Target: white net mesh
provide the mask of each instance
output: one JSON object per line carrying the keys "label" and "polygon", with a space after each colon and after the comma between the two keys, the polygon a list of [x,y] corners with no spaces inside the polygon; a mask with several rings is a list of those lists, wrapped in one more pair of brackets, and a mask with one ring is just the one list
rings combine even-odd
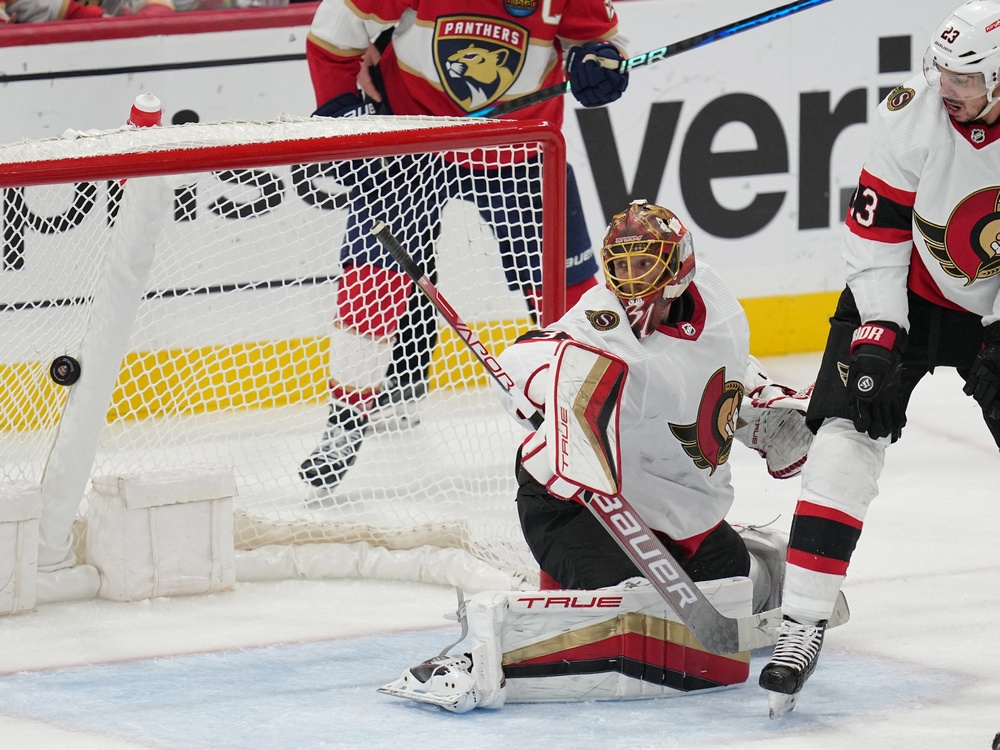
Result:
{"label": "white net mesh", "polygon": [[[62,419],[103,421],[89,477],[232,466],[239,488],[234,532],[238,549],[311,542],[363,542],[395,549],[459,547],[502,571],[531,580],[537,573],[516,522],[512,457],[524,434],[500,408],[483,373],[461,342],[415,291],[392,309],[378,275],[350,313],[376,327],[399,314],[399,328],[359,337],[361,358],[377,362],[380,376],[370,391],[394,403],[371,416],[354,463],[334,487],[305,482],[299,468],[323,436],[329,414],[330,384],[345,386],[336,334],[354,330],[344,316],[342,273],[347,266],[379,265],[377,244],[366,235],[372,219],[383,218],[480,339],[495,352],[536,321],[540,300],[561,296],[562,238],[547,223],[562,227],[560,195],[564,156],[543,128],[534,133],[497,123],[410,118],[366,118],[356,121],[286,119],[267,123],[222,123],[67,135],[62,138],[0,146],[0,158],[13,168],[2,184],[3,264],[0,279],[0,369],[5,386],[0,395],[1,481],[42,482]],[[151,263],[138,289],[138,306],[107,281],[124,272],[108,248],[129,207],[128,193],[143,175],[170,174],[162,205],[144,207],[160,220]],[[49,376],[49,364],[61,354],[78,358],[123,313],[131,317],[110,399],[94,415],[66,400],[77,386],[59,387]],[[559,260],[548,263],[542,293],[543,236]],[[82,380],[104,364],[81,359]],[[87,481],[64,495],[79,505]]]}

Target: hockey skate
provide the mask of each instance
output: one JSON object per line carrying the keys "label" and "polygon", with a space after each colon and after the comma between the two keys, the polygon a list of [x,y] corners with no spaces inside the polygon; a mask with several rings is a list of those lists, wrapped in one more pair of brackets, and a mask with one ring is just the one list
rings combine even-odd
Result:
{"label": "hockey skate", "polygon": [[476,707],[478,700],[474,679],[472,673],[472,662],[470,654],[437,656],[405,671],[399,679],[378,689],[379,692],[436,706],[455,713],[464,713]]}
{"label": "hockey skate", "polygon": [[813,626],[803,625],[786,616],[782,622],[777,643],[771,658],[760,674],[759,685],[768,691],[770,717],[774,719],[785,715],[795,707],[798,694],[815,668],[823,642],[827,621],[821,621]]}
{"label": "hockey skate", "polygon": [[299,474],[302,480],[320,489],[332,490],[340,483],[350,468],[356,461],[364,438],[371,430],[368,417],[351,407],[335,401],[331,406],[326,426],[319,444],[313,451],[300,465]]}
{"label": "hockey skate", "polygon": [[420,425],[420,416],[417,403],[426,393],[426,385],[422,382],[404,385],[397,382],[394,378],[390,378],[376,396],[368,411],[369,420],[373,431],[377,433],[407,429]]}

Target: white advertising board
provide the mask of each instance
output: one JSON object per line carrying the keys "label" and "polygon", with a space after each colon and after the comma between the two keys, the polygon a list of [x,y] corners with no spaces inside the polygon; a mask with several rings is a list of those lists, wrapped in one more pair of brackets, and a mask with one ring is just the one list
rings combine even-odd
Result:
{"label": "white advertising board", "polygon": [[[953,7],[956,0],[834,0],[796,14],[716,41],[633,71],[624,98],[606,108],[585,110],[565,96],[567,155],[577,174],[593,244],[598,245],[608,218],[637,196],[664,204],[679,213],[693,230],[698,254],[720,270],[740,299],[793,297],[840,290],[845,272],[839,254],[842,217],[865,156],[868,121],[882,95],[917,72],[932,29]],[[283,24],[205,31],[203,24],[190,23],[197,33],[165,33],[0,47],[0,141],[55,136],[67,129],[110,128],[123,123],[134,95],[151,90],[164,102],[164,122],[273,117],[280,113],[309,114],[315,106],[303,49],[313,5],[266,12]],[[625,0],[617,4],[621,30],[629,37],[631,54],[649,51],[770,9],[774,0]]]}

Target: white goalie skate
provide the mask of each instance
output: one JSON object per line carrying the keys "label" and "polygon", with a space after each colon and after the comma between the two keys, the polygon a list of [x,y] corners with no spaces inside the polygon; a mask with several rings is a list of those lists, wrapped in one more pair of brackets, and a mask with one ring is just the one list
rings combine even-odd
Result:
{"label": "white goalie skate", "polygon": [[378,689],[379,692],[437,706],[455,713],[464,713],[475,708],[478,701],[474,679],[471,673],[472,661],[468,654],[457,655],[437,656],[409,669],[405,670],[399,679]]}

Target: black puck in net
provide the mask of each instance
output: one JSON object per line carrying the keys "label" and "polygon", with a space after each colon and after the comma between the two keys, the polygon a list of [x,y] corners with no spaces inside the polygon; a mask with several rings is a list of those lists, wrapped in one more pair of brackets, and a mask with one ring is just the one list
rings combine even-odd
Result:
{"label": "black puck in net", "polygon": [[77,382],[81,373],[81,367],[79,361],[72,357],[67,355],[62,355],[55,358],[51,363],[49,372],[52,380],[57,384],[61,386],[70,386]]}

